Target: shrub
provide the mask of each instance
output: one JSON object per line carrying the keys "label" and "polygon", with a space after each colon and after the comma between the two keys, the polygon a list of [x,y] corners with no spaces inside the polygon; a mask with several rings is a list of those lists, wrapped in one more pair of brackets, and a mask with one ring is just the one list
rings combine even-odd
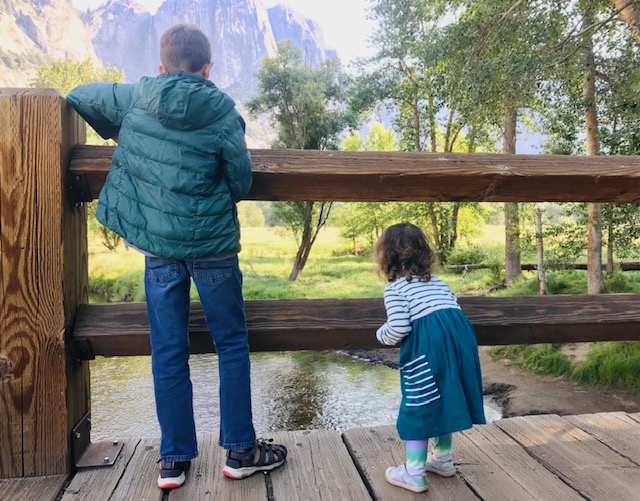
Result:
{"label": "shrub", "polygon": [[472,264],[480,264],[484,262],[487,257],[485,250],[476,245],[472,245],[466,248],[456,248],[452,251],[447,260],[447,264],[453,265]]}
{"label": "shrub", "polygon": [[640,394],[640,342],[634,341],[617,342],[599,343],[588,353],[586,361],[574,367],[571,373],[571,378],[579,382],[590,385],[604,385],[621,387]]}

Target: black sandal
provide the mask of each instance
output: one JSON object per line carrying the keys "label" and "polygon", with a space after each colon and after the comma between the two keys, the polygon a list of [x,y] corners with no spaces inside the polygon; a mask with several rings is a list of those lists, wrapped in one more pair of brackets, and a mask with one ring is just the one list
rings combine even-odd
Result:
{"label": "black sandal", "polygon": [[[223,474],[227,477],[235,479],[242,479],[252,475],[259,471],[271,471],[281,466],[285,462],[287,455],[287,450],[285,446],[276,444],[271,444],[263,440],[257,440],[251,449],[244,451],[238,451],[228,450],[226,464],[223,470]],[[259,451],[258,459],[256,461],[256,452]]]}

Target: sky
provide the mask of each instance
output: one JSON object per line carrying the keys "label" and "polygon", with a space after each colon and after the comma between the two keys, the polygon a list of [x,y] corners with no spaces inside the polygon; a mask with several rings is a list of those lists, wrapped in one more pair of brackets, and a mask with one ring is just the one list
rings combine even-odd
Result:
{"label": "sky", "polygon": [[[322,29],[326,45],[336,50],[342,62],[347,65],[357,57],[368,56],[372,55],[373,51],[368,45],[367,38],[373,29],[373,22],[365,18],[369,0],[262,0],[263,5],[268,8],[281,3],[289,6],[294,10],[317,22]],[[106,0],[71,0],[74,5],[80,9],[94,8],[106,2]],[[151,12],[155,12],[163,0],[136,0],[142,5],[148,8]]]}

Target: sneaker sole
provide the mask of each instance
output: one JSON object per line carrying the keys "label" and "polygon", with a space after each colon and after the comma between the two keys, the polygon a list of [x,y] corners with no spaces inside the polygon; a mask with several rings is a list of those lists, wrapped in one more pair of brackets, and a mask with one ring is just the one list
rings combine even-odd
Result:
{"label": "sneaker sole", "polygon": [[457,471],[455,468],[449,471],[446,471],[440,470],[436,468],[425,465],[425,471],[429,472],[434,473],[442,477],[451,477],[455,475]]}
{"label": "sneaker sole", "polygon": [[271,471],[281,466],[285,463],[285,459],[281,461],[277,462],[270,465],[250,467],[233,468],[226,466],[224,467],[222,472],[225,477],[238,480],[246,478],[258,472],[262,471],[264,472]]}
{"label": "sneaker sole", "polygon": [[160,489],[174,489],[180,487],[184,484],[187,476],[183,473],[178,477],[166,478],[158,477],[157,484]]}
{"label": "sneaker sole", "polygon": [[389,476],[390,472],[395,468],[390,467],[386,470],[385,475],[387,482],[393,485],[409,490],[413,492],[420,493],[424,492],[428,489],[428,485],[422,486],[423,487],[418,486],[414,486],[401,482],[395,480]]}

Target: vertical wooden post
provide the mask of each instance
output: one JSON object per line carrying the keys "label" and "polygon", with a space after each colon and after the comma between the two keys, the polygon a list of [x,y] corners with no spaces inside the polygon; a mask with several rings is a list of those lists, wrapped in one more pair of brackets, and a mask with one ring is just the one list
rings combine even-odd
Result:
{"label": "vertical wooden post", "polygon": [[65,473],[71,469],[70,429],[89,408],[89,378],[88,363],[77,369],[65,350],[66,335],[72,324],[78,304],[87,300],[87,265],[86,210],[73,207],[65,193],[65,174],[72,146],[85,140],[84,124],[56,91],[48,89],[0,89],[0,447],[0,477],[35,476]]}

